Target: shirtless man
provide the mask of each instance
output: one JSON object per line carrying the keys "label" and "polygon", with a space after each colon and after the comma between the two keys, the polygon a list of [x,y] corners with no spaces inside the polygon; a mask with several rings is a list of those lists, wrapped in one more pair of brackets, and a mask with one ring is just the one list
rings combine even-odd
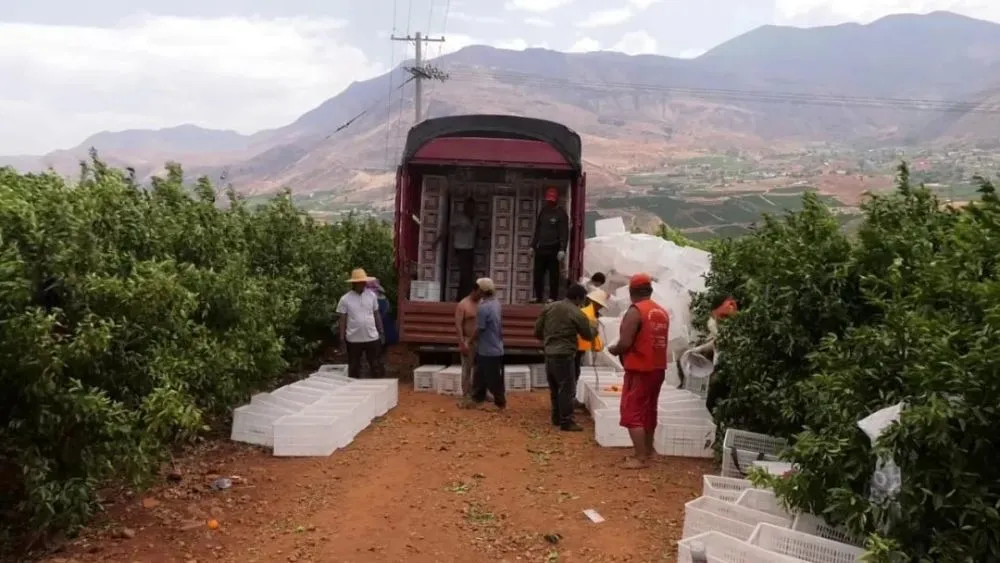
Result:
{"label": "shirtless man", "polygon": [[458,339],[458,344],[461,355],[462,375],[462,387],[463,395],[468,397],[472,390],[473,373],[476,354],[476,333],[478,304],[481,298],[480,290],[474,286],[473,290],[457,304],[455,312],[455,323]]}

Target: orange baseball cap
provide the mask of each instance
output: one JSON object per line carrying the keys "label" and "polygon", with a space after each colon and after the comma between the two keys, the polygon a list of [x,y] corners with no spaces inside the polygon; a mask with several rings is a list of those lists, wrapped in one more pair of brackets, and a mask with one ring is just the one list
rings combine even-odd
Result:
{"label": "orange baseball cap", "polygon": [[629,281],[629,288],[641,288],[651,286],[652,282],[652,277],[645,273],[639,273],[632,275]]}
{"label": "orange baseball cap", "polygon": [[546,188],[545,196],[545,200],[550,202],[554,202],[558,200],[558,192],[557,188],[553,187]]}

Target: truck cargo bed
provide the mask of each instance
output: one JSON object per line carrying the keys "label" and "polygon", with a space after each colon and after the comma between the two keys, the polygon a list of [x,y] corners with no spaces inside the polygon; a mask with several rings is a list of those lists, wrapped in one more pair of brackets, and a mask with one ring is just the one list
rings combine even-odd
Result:
{"label": "truck cargo bed", "polygon": [[[404,301],[400,303],[399,322],[401,341],[411,343],[456,346],[455,309],[458,303],[448,302]],[[541,343],[533,336],[535,322],[542,309],[541,304],[504,304],[502,308],[504,347],[535,349],[541,347]]]}

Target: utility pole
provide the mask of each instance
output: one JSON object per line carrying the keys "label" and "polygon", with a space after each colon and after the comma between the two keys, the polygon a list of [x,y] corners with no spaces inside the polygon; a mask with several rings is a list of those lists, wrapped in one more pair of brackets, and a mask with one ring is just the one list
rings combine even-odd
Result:
{"label": "utility pole", "polygon": [[390,36],[392,41],[399,41],[414,42],[415,46],[415,60],[413,69],[408,69],[411,74],[414,78],[415,86],[415,124],[422,120],[422,80],[429,78],[436,78],[427,74],[423,67],[423,44],[429,42],[445,42],[445,37],[433,38],[423,37],[420,31],[416,31],[413,36],[408,35],[404,37],[399,37],[395,35]]}

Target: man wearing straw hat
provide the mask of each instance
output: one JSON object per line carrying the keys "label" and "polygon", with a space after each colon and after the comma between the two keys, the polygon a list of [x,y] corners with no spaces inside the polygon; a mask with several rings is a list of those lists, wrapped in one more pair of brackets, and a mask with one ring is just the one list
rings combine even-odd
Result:
{"label": "man wearing straw hat", "polygon": [[[597,326],[597,319],[601,310],[607,306],[607,293],[600,289],[593,289],[587,295],[586,303],[581,309],[587,319],[593,326]],[[574,389],[580,378],[583,358],[589,352],[599,352],[603,350],[603,344],[599,334],[595,332],[594,339],[591,341],[578,336],[577,341],[578,344],[575,367],[575,374]],[[580,409],[585,406],[574,398],[574,402],[575,408]]]}
{"label": "man wearing straw hat", "polygon": [[384,329],[379,311],[377,295],[371,291],[366,291],[368,283],[372,280],[362,268],[355,268],[347,282],[351,284],[351,289],[339,301],[336,310],[340,317],[338,322],[340,341],[346,349],[348,361],[348,377],[358,379],[361,375],[361,360],[363,354],[369,366],[371,378],[384,378],[384,366],[380,351],[384,340]]}

